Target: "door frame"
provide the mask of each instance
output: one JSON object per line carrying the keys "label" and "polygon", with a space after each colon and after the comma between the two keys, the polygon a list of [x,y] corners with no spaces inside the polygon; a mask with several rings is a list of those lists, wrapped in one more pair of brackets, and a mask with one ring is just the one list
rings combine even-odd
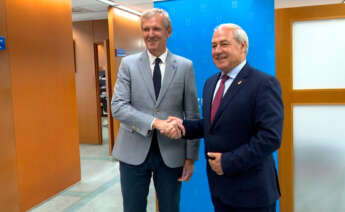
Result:
{"label": "door frame", "polygon": [[107,102],[107,111],[108,129],[109,149],[109,155],[111,155],[115,141],[114,140],[114,125],[111,110],[111,99],[113,94],[112,85],[111,65],[110,52],[110,43],[109,39],[108,39],[103,42],[104,44],[105,53],[106,57],[106,83],[107,97],[108,95]]}
{"label": "door frame", "polygon": [[281,187],[280,212],[294,212],[294,160],[293,127],[293,109],[294,105],[300,105],[341,104],[345,104],[345,89],[329,89],[293,90],[293,74],[292,69],[293,65],[292,50],[292,26],[295,21],[318,20],[322,20],[340,18],[345,18],[345,4],[342,3],[338,4],[291,8],[277,9],[275,10],[276,50],[276,76],[280,81],[282,86],[285,116],[282,140],[282,144],[278,154],[279,172],[279,176]]}
{"label": "door frame", "polygon": [[99,68],[98,49],[98,45],[103,43],[95,43],[93,44],[94,54],[94,66],[95,72],[94,70],[95,76],[96,94],[96,100],[97,114],[98,132],[98,144],[102,144],[103,143],[102,128],[102,119],[100,103],[100,89],[99,72]]}

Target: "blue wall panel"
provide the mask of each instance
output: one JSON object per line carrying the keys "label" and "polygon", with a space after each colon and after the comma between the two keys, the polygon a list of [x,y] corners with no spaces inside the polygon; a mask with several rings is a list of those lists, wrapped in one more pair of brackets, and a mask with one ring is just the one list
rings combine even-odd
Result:
{"label": "blue wall panel", "polygon": [[[169,1],[155,2],[154,6],[158,8],[162,8],[168,11],[172,21],[173,31],[172,35],[168,42],[168,47],[171,52],[187,57],[193,61],[195,70],[198,95],[201,99],[203,86],[206,79],[218,71],[212,61],[211,54],[211,40],[214,28],[221,23],[234,23],[239,25],[247,32],[249,39],[249,52],[247,58],[248,63],[256,68],[272,75],[275,75],[274,7],[274,0],[174,0]],[[203,142],[202,140],[200,152],[200,161],[196,162],[195,167],[195,172],[191,181],[187,183],[183,183],[181,198],[181,212],[189,212],[193,211],[202,212],[209,212],[214,210],[211,202],[206,175],[206,162],[204,152]]]}

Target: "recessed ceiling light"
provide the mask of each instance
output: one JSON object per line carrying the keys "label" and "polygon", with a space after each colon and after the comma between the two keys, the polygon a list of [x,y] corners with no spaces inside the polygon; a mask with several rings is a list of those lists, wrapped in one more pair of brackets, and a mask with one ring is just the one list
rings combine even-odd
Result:
{"label": "recessed ceiling light", "polygon": [[95,0],[97,1],[111,6],[115,6],[118,5],[114,2],[110,0]]}
{"label": "recessed ceiling light", "polygon": [[141,16],[142,14],[142,13],[137,11],[121,5],[117,5],[114,7],[125,11],[128,12],[132,13],[136,15]]}

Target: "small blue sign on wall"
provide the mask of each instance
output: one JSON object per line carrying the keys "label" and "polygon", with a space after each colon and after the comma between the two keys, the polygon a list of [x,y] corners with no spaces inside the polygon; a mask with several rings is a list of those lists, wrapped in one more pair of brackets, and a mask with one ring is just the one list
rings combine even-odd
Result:
{"label": "small blue sign on wall", "polygon": [[115,51],[115,56],[118,57],[125,57],[126,55],[126,50],[124,49],[116,48]]}
{"label": "small blue sign on wall", "polygon": [[5,37],[1,37],[0,35],[0,50],[5,50],[6,48]]}

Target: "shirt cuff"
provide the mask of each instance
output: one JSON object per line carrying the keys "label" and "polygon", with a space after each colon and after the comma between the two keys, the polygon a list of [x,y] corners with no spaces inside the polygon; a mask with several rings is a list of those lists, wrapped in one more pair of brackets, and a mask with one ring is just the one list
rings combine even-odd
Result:
{"label": "shirt cuff", "polygon": [[155,117],[151,123],[150,128],[151,126],[150,130],[153,130],[153,124],[156,119]]}

